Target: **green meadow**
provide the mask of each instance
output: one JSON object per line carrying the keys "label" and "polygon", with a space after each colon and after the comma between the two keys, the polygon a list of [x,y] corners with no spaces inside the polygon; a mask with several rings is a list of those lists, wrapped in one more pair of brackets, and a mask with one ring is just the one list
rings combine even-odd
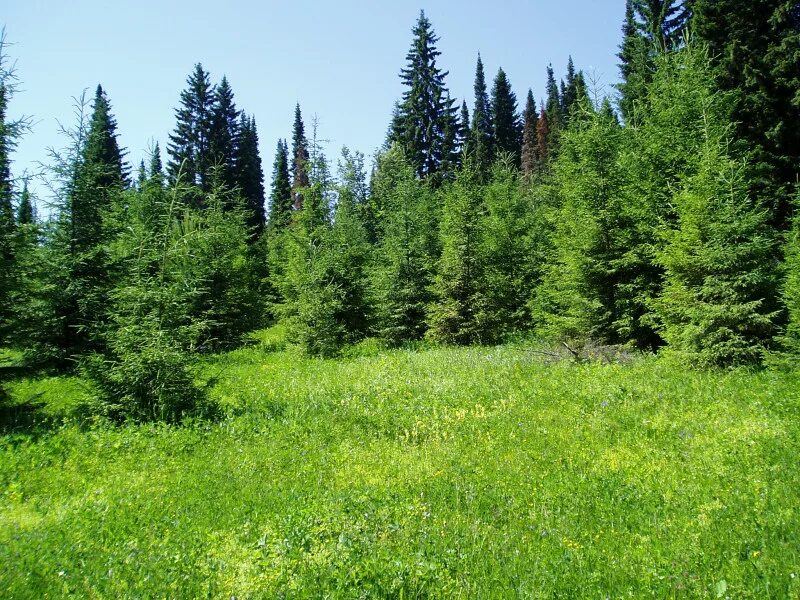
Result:
{"label": "green meadow", "polygon": [[496,347],[383,351],[366,343],[338,360],[307,359],[265,340],[259,345],[203,359],[196,372],[219,408],[215,416],[182,425],[109,423],[91,416],[95,395],[89,383],[79,378],[17,373],[12,353],[0,357],[5,398],[0,443],[0,589],[4,598],[573,598],[798,598],[800,594],[800,387],[797,374],[762,371],[690,372],[660,358],[643,356],[624,364],[558,362],[522,343]]}

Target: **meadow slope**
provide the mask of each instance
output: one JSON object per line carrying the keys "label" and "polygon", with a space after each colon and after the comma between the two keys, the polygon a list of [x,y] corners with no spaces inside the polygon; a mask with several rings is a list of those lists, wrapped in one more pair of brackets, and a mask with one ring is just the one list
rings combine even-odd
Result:
{"label": "meadow slope", "polygon": [[4,598],[153,598],[443,598],[641,598],[800,598],[800,387],[797,375],[766,372],[686,372],[661,359],[643,357],[628,365],[551,363],[524,346],[379,352],[331,361],[303,359],[289,352],[250,348],[208,358],[199,370],[225,413],[219,419],[180,426],[90,423],[79,415],[93,393],[79,378],[6,378],[6,426],[0,433],[0,589]]}

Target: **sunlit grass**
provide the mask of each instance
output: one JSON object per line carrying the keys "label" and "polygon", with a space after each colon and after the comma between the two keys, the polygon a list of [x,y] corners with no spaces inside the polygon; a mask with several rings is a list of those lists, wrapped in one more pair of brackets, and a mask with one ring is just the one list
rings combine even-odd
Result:
{"label": "sunlit grass", "polygon": [[[149,425],[103,426],[63,417],[64,425],[44,432],[9,431],[0,440],[0,585],[10,599],[74,594],[80,597],[393,597],[534,598],[677,597],[786,598],[800,595],[800,388],[797,375],[765,372],[689,373],[658,359],[643,358],[628,366],[548,364],[524,346],[389,352],[369,344],[338,361],[308,360],[286,350],[271,332],[252,347],[209,359],[198,369],[228,417],[181,427]],[[36,394],[51,413],[71,414],[91,393],[78,379],[41,379],[6,382],[14,403]]]}

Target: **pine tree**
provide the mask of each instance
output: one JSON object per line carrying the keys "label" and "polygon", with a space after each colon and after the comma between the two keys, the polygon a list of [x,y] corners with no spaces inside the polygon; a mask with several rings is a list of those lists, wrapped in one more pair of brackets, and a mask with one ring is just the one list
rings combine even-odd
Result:
{"label": "pine tree", "polygon": [[468,153],[468,144],[471,136],[470,121],[470,116],[466,101],[462,101],[460,116],[460,126],[458,140],[458,147],[462,156]]}
{"label": "pine tree", "polygon": [[495,154],[506,153],[512,155],[514,163],[519,164],[519,156],[522,132],[522,128],[517,110],[517,100],[504,71],[500,67],[494,81],[490,106]]}
{"label": "pine tree", "polygon": [[546,265],[542,281],[530,306],[543,336],[570,344],[581,344],[591,340],[614,344],[629,341],[623,331],[632,317],[624,298],[618,298],[620,284],[626,277],[624,261],[628,223],[624,211],[624,195],[625,175],[618,160],[623,141],[623,131],[616,123],[596,114],[589,120],[577,122],[574,127],[564,132],[562,147],[554,168],[561,199],[561,205],[556,216],[552,243],[553,253]]}
{"label": "pine tree", "polygon": [[[168,153],[170,157],[167,167],[170,182],[175,183],[180,176],[182,185],[197,186],[204,192],[209,191],[212,183],[211,172],[214,162],[213,154],[211,150],[215,94],[214,87],[210,84],[209,75],[199,62],[187,80],[187,88],[180,94],[181,106],[175,111],[177,123],[174,132],[169,136]],[[194,191],[191,205],[200,206],[200,195]]]}
{"label": "pine tree", "polygon": [[617,87],[621,94],[620,109],[626,122],[635,124],[637,106],[646,96],[646,87],[652,79],[655,68],[654,59],[657,53],[673,49],[681,43],[683,32],[689,21],[693,0],[627,0],[625,18],[622,30],[623,40],[619,55],[622,81]]}
{"label": "pine tree", "polygon": [[392,123],[389,142],[400,144],[419,177],[423,178],[432,177],[435,183],[449,179],[453,165],[451,158],[455,152],[456,134],[458,130],[457,109],[450,98],[445,83],[448,72],[440,70],[436,63],[441,53],[435,47],[439,39],[422,10],[413,31],[412,45],[406,57],[407,66],[401,70],[400,78],[406,88]]}
{"label": "pine tree", "polygon": [[294,209],[299,210],[303,207],[303,197],[300,190],[309,187],[308,168],[309,156],[307,139],[305,135],[305,127],[302,118],[300,107],[298,102],[295,109],[295,113],[293,129],[293,139],[291,161],[292,159],[292,183],[293,203]]}
{"label": "pine tree", "polygon": [[523,176],[530,178],[537,169],[538,157],[538,137],[539,119],[535,101],[531,90],[529,88],[523,118],[523,128],[521,154],[521,169]]}
{"label": "pine tree", "polygon": [[551,130],[547,113],[543,107],[538,120],[536,132],[537,144],[537,152],[536,152],[539,168],[542,169],[546,166],[550,158],[550,152]]}
{"label": "pine tree", "polygon": [[663,324],[661,332],[670,350],[684,357],[688,364],[703,366],[728,366],[761,361],[775,331],[777,313],[774,296],[778,270],[774,260],[775,240],[766,224],[766,213],[757,209],[746,196],[742,165],[725,155],[725,131],[716,130],[711,122],[704,133],[705,145],[698,172],[688,180],[673,199],[679,221],[677,227],[666,232],[667,246],[658,254],[666,272],[665,287],[655,306]]}
{"label": "pine tree", "polygon": [[29,225],[34,225],[36,221],[35,210],[32,202],[31,195],[28,189],[27,180],[24,184],[17,211],[17,216],[16,223],[18,227],[23,227]]}
{"label": "pine tree", "polygon": [[236,160],[241,158],[240,147],[242,131],[242,113],[236,108],[233,91],[226,77],[224,75],[219,85],[214,88],[209,137],[209,148],[211,164],[218,171],[216,175],[227,188],[232,190],[238,185],[237,172],[241,170]]}
{"label": "pine tree", "polygon": [[750,190],[752,195],[769,210],[771,223],[783,231],[790,226],[793,187],[800,176],[800,103],[797,91],[800,87],[800,8],[796,0],[717,0],[694,0],[693,28],[698,38],[708,44],[714,67],[713,73],[717,86],[734,97],[732,119],[737,125],[735,136],[748,151]]}
{"label": "pine tree", "polygon": [[[0,81],[0,340],[5,338],[11,317],[10,295],[13,289],[15,221],[12,200],[13,194],[10,167],[10,155],[13,142],[13,133],[8,129],[6,114],[8,99],[10,92],[5,83],[4,77]],[[3,57],[2,53],[2,47],[0,44],[0,61]]]}
{"label": "pine tree", "polygon": [[562,109],[562,102],[558,86],[556,82],[552,65],[548,65],[547,70],[547,79],[546,86],[547,98],[543,108],[547,118],[548,136],[546,140],[547,148],[547,153],[542,156],[542,160],[554,158],[558,152],[560,133],[563,126]]}
{"label": "pine tree", "polygon": [[373,296],[376,309],[376,333],[389,344],[394,345],[421,338],[426,330],[426,310],[431,298],[430,288],[437,249],[433,196],[424,184],[416,178],[412,166],[405,160],[400,146],[394,146],[380,157],[373,181],[373,202],[381,208],[379,226],[380,235],[372,281]]}
{"label": "pine tree", "polygon": [[[785,257],[784,270],[786,276],[782,288],[782,300],[788,314],[788,323],[785,330],[779,340],[782,350],[789,354],[790,360],[795,366],[800,358],[800,216],[796,212],[793,227],[789,232],[784,253]],[[800,201],[800,195],[798,193],[796,201]]]}
{"label": "pine tree", "polygon": [[486,84],[483,64],[479,53],[477,61],[474,88],[475,103],[473,108],[470,149],[472,154],[475,166],[481,176],[488,173],[493,155],[493,133],[490,102]]}
{"label": "pine tree", "polygon": [[442,218],[440,228],[440,240],[442,251],[433,285],[435,299],[429,310],[429,335],[432,339],[446,343],[465,344],[482,342],[484,332],[476,318],[476,313],[484,308],[481,284],[483,276],[483,265],[481,253],[482,231],[480,226],[484,208],[479,179],[473,167],[468,162],[466,167],[460,171],[456,180],[444,193]]}
{"label": "pine tree", "polygon": [[74,166],[65,204],[61,216],[61,236],[65,243],[65,262],[67,283],[55,311],[63,326],[61,339],[57,342],[66,356],[79,355],[97,348],[102,343],[101,332],[107,318],[108,294],[113,283],[107,244],[116,234],[117,223],[105,219],[120,202],[127,179],[123,152],[118,145],[116,129],[117,125],[104,89],[98,85],[93,102],[91,119]]}
{"label": "pine tree", "polygon": [[269,228],[274,230],[286,227],[291,222],[292,201],[291,180],[290,182],[288,149],[286,141],[279,139],[277,145],[273,166],[272,183],[270,195],[269,214]]}
{"label": "pine tree", "polygon": [[235,169],[235,182],[244,205],[247,226],[253,233],[252,241],[258,240],[266,224],[265,205],[265,190],[263,182],[264,177],[261,158],[259,152],[259,144],[255,118],[242,114],[238,125],[239,137],[234,161]]}

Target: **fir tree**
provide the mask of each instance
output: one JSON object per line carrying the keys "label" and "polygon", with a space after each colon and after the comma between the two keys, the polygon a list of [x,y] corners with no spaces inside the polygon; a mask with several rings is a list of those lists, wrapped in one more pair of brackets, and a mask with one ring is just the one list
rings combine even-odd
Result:
{"label": "fir tree", "polygon": [[[15,223],[12,199],[13,194],[10,167],[10,156],[13,139],[7,124],[6,112],[10,90],[6,87],[5,78],[0,81],[0,341],[6,336],[11,316],[10,296],[13,288]],[[1,44],[0,46],[0,59],[3,58]]]}
{"label": "fir tree", "polygon": [[622,82],[616,86],[620,93],[619,107],[625,122],[629,124],[635,124],[636,111],[641,109],[641,103],[646,94],[646,86],[649,79],[648,68],[648,52],[647,41],[640,31],[635,15],[634,0],[626,0],[626,14],[622,29],[623,39],[618,56],[620,60],[619,66]]}
{"label": "fir tree", "polygon": [[493,133],[490,102],[486,84],[483,64],[479,53],[477,61],[474,88],[475,103],[473,107],[470,149],[476,167],[481,175],[488,173],[493,154]]}
{"label": "fir tree", "polygon": [[[187,88],[180,94],[181,106],[175,110],[177,123],[174,132],[169,136],[168,153],[170,157],[167,167],[170,182],[175,183],[180,175],[182,185],[198,186],[203,192],[211,189],[211,170],[214,165],[213,154],[211,150],[215,96],[214,87],[210,84],[209,75],[199,62],[187,80]],[[200,196],[196,192],[191,204],[200,206]]]}
{"label": "fir tree", "polygon": [[413,168],[405,159],[399,146],[393,146],[389,151],[380,156],[373,183],[374,202],[383,208],[379,226],[380,240],[376,253],[377,262],[372,277],[373,298],[376,309],[376,333],[389,344],[394,345],[421,338],[426,330],[426,309],[432,299],[430,289],[437,250],[433,196],[423,183],[415,178]]}
{"label": "fir tree", "polygon": [[523,128],[521,154],[521,169],[522,173],[525,177],[529,177],[537,170],[538,156],[538,138],[539,118],[535,102],[532,91],[529,89],[527,96],[525,109],[523,116]]}
{"label": "fir tree", "polygon": [[500,68],[498,72],[493,85],[491,102],[490,107],[495,154],[506,153],[511,155],[515,163],[519,165],[519,156],[522,132],[522,128],[517,110],[517,100],[504,71]]}
{"label": "fir tree", "polygon": [[209,149],[212,166],[218,170],[217,175],[222,183],[229,189],[234,189],[238,185],[237,174],[241,169],[236,160],[242,157],[239,146],[241,142],[240,137],[243,133],[242,128],[243,124],[240,120],[244,115],[236,108],[233,91],[226,77],[224,75],[219,85],[214,88],[209,137]]}
{"label": "fir tree", "polygon": [[265,191],[263,182],[264,176],[258,145],[259,144],[255,118],[242,114],[238,126],[239,136],[234,163],[235,167],[235,181],[244,205],[247,226],[254,234],[253,240],[257,239],[263,231],[266,224],[265,205]]}
{"label": "fir tree", "polygon": [[285,140],[279,139],[277,145],[273,166],[272,182],[270,195],[269,214],[269,227],[274,230],[286,227],[291,220],[292,203],[291,180],[290,182],[288,148]]}
{"label": "fir tree", "polygon": [[454,184],[448,187],[444,194],[443,209],[440,231],[442,252],[433,286],[433,290],[436,298],[429,311],[429,336],[437,341],[460,344],[482,342],[484,332],[476,318],[476,313],[484,308],[481,284],[483,276],[483,265],[481,253],[481,239],[482,231],[480,225],[484,210],[483,201],[478,177],[474,169],[468,162],[466,167],[460,171]]}
{"label": "fir tree", "polygon": [[413,31],[412,45],[406,57],[407,66],[401,70],[400,78],[406,88],[392,124],[389,142],[400,144],[420,178],[433,177],[435,183],[443,181],[452,175],[447,171],[454,166],[451,158],[456,150],[457,110],[449,96],[444,80],[448,73],[437,66],[437,59],[441,54],[435,47],[439,39],[434,32],[430,22],[422,10]]}
{"label": "fir tree", "polygon": [[800,9],[797,0],[760,0],[754,1],[732,0],[694,0],[693,28],[698,38],[708,44],[714,67],[713,76],[718,87],[733,96],[733,122],[737,123],[735,134],[743,150],[748,151],[748,176],[751,194],[770,211],[770,222],[779,229],[788,229],[791,220],[793,187],[800,176],[800,102],[798,95],[800,86]]}
{"label": "fir tree", "polygon": [[164,185],[164,175],[160,149],[158,142],[156,142],[152,150],[150,157],[148,172],[149,181],[161,187]]}
{"label": "fir tree", "polygon": [[538,120],[536,132],[537,146],[537,152],[536,152],[539,168],[543,169],[550,159],[550,152],[551,130],[547,113],[543,107]]}
{"label": "fir tree", "polygon": [[[784,252],[785,258],[784,268],[785,278],[782,288],[782,301],[788,315],[788,323],[785,330],[779,340],[782,348],[790,356],[790,360],[796,365],[800,357],[800,216],[796,213],[792,229],[788,233],[786,247]],[[796,200],[800,200],[799,193]]]}
{"label": "fir tree", "polygon": [[309,154],[308,149],[308,142],[305,133],[305,129],[299,104],[295,106],[295,112],[293,128],[293,134],[292,153],[291,157],[292,163],[292,183],[293,203],[294,209],[298,210],[302,208],[303,202],[303,197],[300,191],[309,186],[308,169]]}
{"label": "fir tree", "polygon": [[18,227],[22,227],[35,224],[36,220],[35,211],[34,207],[28,187],[27,181],[23,185],[23,190],[20,197],[20,201],[18,206],[16,223]]}
{"label": "fir tree", "polygon": [[546,86],[547,98],[543,107],[547,118],[547,122],[548,136],[546,140],[547,148],[546,154],[542,156],[542,160],[553,158],[558,151],[560,132],[563,126],[562,109],[562,103],[558,86],[556,82],[552,65],[548,65],[547,70],[547,79]]}
{"label": "fir tree", "polygon": [[655,306],[663,324],[661,332],[670,350],[683,356],[689,364],[703,366],[728,366],[761,361],[775,331],[777,313],[774,294],[777,283],[777,266],[774,261],[775,241],[766,225],[766,214],[756,208],[746,196],[742,166],[725,155],[723,132],[715,131],[712,122],[705,131],[706,141],[698,172],[688,180],[674,198],[678,219],[677,227],[666,233],[667,245],[658,256],[666,271],[665,287]]}
{"label": "fir tree", "polygon": [[112,285],[112,275],[108,255],[107,242],[116,235],[115,229],[119,224],[106,218],[120,201],[126,182],[126,170],[117,138],[116,121],[111,112],[110,104],[102,87],[98,85],[93,102],[91,116],[85,138],[73,168],[73,173],[61,219],[61,235],[67,245],[65,259],[68,282],[55,312],[63,325],[62,336],[58,343],[67,356],[80,354],[97,348],[102,342],[100,333],[107,317],[108,295]]}
{"label": "fir tree", "polygon": [[458,147],[462,155],[462,156],[468,153],[468,144],[471,136],[470,121],[470,116],[466,101],[462,101],[460,116],[460,126],[458,140]]}

